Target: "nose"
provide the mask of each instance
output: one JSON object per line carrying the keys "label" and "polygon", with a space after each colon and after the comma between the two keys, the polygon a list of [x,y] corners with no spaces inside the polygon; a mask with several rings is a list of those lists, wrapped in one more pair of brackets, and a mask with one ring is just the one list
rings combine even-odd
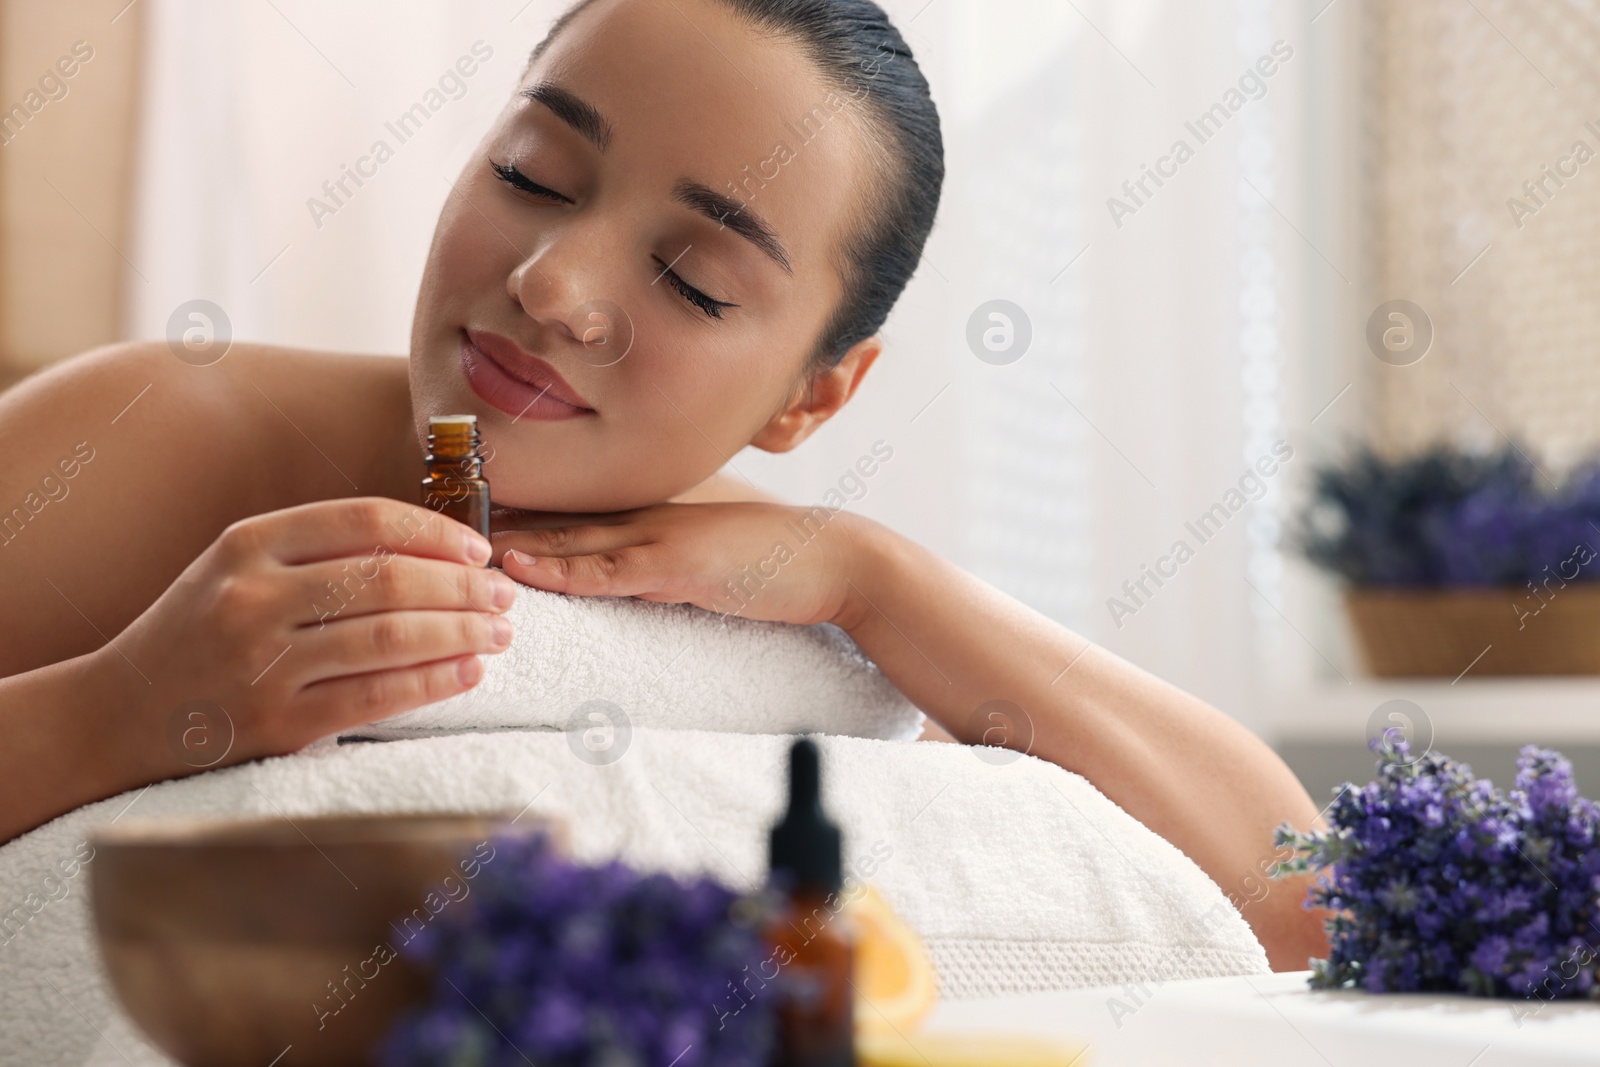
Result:
{"label": "nose", "polygon": [[580,308],[595,296],[597,261],[596,242],[588,235],[570,227],[539,234],[535,248],[521,259],[507,276],[507,292],[529,317],[542,326],[573,339],[581,338]]}

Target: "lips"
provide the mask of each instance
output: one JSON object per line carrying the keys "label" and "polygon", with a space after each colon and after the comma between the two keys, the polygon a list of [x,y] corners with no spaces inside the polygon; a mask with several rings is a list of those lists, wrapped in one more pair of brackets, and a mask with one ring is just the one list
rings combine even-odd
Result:
{"label": "lips", "polygon": [[524,351],[515,342],[496,334],[472,330],[462,330],[460,357],[463,373],[472,389],[486,402],[519,420],[545,421],[578,418],[596,414],[583,398],[567,383],[551,365]]}

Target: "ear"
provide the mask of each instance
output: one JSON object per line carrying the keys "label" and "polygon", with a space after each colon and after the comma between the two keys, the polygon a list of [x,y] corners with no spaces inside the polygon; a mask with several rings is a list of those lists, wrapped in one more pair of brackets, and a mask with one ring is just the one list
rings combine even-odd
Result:
{"label": "ear", "polygon": [[854,344],[832,368],[810,375],[800,383],[785,405],[749,442],[753,446],[774,453],[786,452],[796,447],[847,403],[883,349],[881,338],[872,336]]}

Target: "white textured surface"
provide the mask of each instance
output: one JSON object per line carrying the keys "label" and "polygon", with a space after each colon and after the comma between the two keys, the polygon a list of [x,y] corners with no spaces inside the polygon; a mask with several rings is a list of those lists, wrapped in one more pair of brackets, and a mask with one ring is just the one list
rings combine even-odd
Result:
{"label": "white textured surface", "polygon": [[511,649],[485,658],[485,675],[472,691],[343,734],[389,740],[479,729],[565,728],[585,702],[601,699],[619,707],[631,726],[755,733],[827,733],[890,739],[915,739],[922,731],[923,716],[837,626],[795,626],[720,615],[688,605],[656,603],[630,598],[568,596],[518,585],[518,599],[506,615],[516,631]]}
{"label": "white textured surface", "polygon": [[1549,1067],[1600,1062],[1600,1007],[1592,1003],[1486,999],[1461,996],[1312,991],[1306,971],[1024,995],[940,1004],[925,1024],[925,1030],[1042,1033],[1087,1044],[1087,1054],[1076,1067],[1302,1067]]}
{"label": "white textured surface", "polygon": [[[1249,929],[1212,882],[1183,855],[1114,805],[1082,778],[1029,756],[995,767],[960,745],[823,737],[827,802],[846,832],[846,864],[853,869],[866,855],[891,853],[868,878],[927,940],[947,997],[1161,978],[1266,972],[1265,956]],[[618,856],[641,867],[679,872],[707,871],[743,888],[764,874],[766,829],[779,811],[788,737],[641,729],[621,759],[601,767],[577,758],[563,733],[531,731],[352,744],[229,768],[150,787],[126,818],[202,813],[219,816],[418,810],[528,809],[567,819],[580,860]],[[89,934],[85,871],[74,880],[69,896],[44,907],[0,953],[0,1063],[81,1064],[91,1055],[138,1061],[112,1004]],[[81,808],[0,848],[0,900],[17,901],[94,826],[108,822],[135,797],[130,793]],[[96,1049],[99,1031],[120,1047]]]}
{"label": "white textured surface", "polygon": [[[1314,992],[1306,986],[1308,971],[1277,974],[1206,978],[944,1002],[936,1008],[920,1032],[1044,1034],[1088,1046],[1082,1059],[1062,1067],[1461,1067],[1551,1067],[1594,1063],[1600,1043],[1600,1007],[1582,1001],[1547,1004],[1450,996]],[[114,1017],[84,1067],[168,1067],[169,1062],[143,1045],[123,1016]]]}

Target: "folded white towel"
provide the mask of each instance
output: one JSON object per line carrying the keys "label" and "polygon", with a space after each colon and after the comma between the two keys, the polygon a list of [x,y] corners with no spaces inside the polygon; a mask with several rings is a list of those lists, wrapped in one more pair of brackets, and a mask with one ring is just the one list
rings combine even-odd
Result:
{"label": "folded white towel", "polygon": [[[56,863],[75,856],[89,831],[118,817],[231,816],[289,817],[336,812],[526,810],[567,820],[576,857],[589,862],[617,856],[637,866],[680,873],[707,872],[741,888],[764,877],[766,833],[782,807],[788,737],[640,729],[622,759],[602,766],[576,755],[563,733],[525,731],[347,745],[218,770],[87,805],[0,848],[0,904],[13,908],[46,893],[45,874],[64,889],[28,916],[0,949],[0,1063],[162,1065],[115,1008],[93,942],[85,889],[87,868],[63,880]],[[997,766],[961,745],[820,737],[826,803],[845,831],[847,876],[871,882],[927,941],[943,995],[952,998],[1164,979],[1267,972],[1266,957],[1250,930],[1213,882],[1178,850],[1123,812],[1083,778],[1028,756]]]}
{"label": "folded white towel", "polygon": [[795,626],[722,615],[683,604],[661,604],[629,598],[567,596],[520,585],[518,599],[506,615],[516,631],[511,649],[485,658],[485,675],[473,691],[346,732],[341,736],[389,740],[477,730],[544,728],[593,730],[596,744],[612,744],[618,730],[653,727],[752,733],[825,733],[884,739],[913,739],[921,734],[924,717],[839,628],[831,625]]}

